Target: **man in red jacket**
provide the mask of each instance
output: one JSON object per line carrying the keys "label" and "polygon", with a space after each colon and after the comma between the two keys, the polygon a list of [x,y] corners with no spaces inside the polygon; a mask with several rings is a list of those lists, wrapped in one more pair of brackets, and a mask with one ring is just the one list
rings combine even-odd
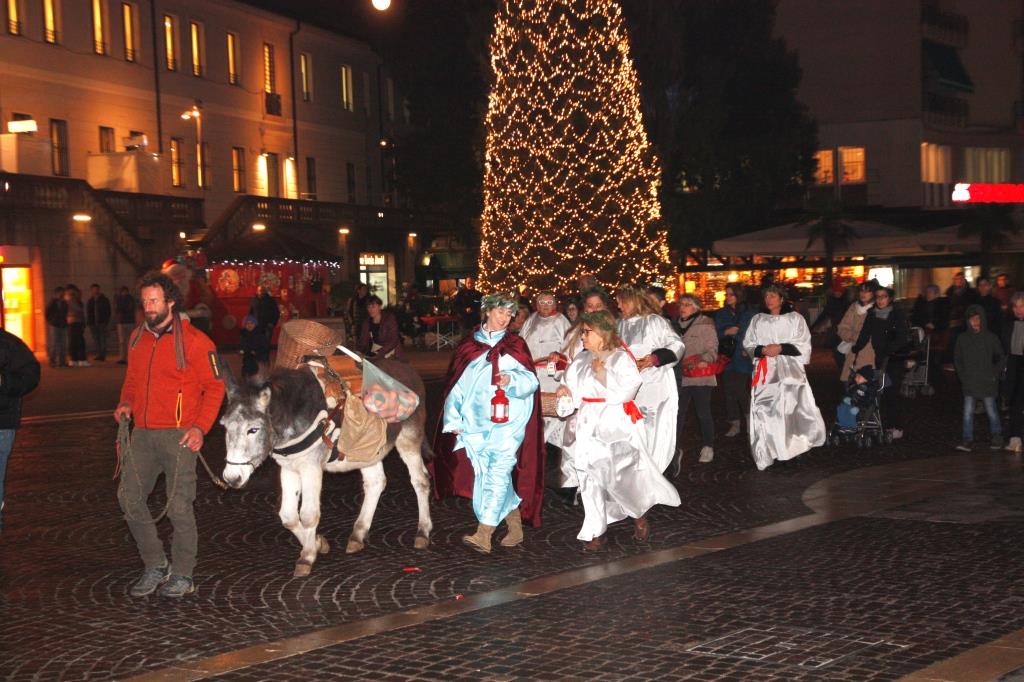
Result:
{"label": "man in red jacket", "polygon": [[[209,338],[180,316],[183,294],[169,277],[156,272],[145,276],[140,287],[145,320],[130,336],[127,372],[114,417],[116,421],[135,419],[129,452],[125,452],[117,497],[146,569],[130,589],[131,596],[143,597],[159,589],[160,596],[181,597],[194,591],[192,573],[196,562],[197,535],[194,506],[196,487],[196,454],[216,419],[226,389],[220,378],[215,346]],[[168,499],[167,514],[174,528],[170,565],[146,502],[160,474],[164,473]]]}

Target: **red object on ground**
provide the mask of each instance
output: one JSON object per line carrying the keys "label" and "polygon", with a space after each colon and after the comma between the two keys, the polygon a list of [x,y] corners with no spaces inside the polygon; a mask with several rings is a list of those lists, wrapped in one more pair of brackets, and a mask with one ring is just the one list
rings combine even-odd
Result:
{"label": "red object on ground", "polygon": [[402,571],[409,573],[417,573],[422,572],[420,568],[418,567],[405,567]]}

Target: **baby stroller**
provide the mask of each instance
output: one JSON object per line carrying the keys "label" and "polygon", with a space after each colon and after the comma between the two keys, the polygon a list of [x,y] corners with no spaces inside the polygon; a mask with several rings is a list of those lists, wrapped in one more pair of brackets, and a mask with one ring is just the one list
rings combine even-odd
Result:
{"label": "baby stroller", "polygon": [[[878,444],[891,444],[893,435],[884,428],[880,404],[882,393],[890,387],[886,373],[882,371],[876,373],[871,367],[863,367],[851,375],[847,383],[846,396],[837,408],[837,419],[830,429],[826,441],[834,446],[853,443],[859,448],[868,448]],[[856,380],[857,374],[868,380],[864,383],[858,385]]]}
{"label": "baby stroller", "polygon": [[933,395],[935,391],[934,387],[929,383],[929,377],[931,350],[931,337],[922,327],[911,327],[911,342],[907,349],[908,353],[905,361],[907,370],[904,376],[900,390],[902,397],[913,398],[919,394],[926,397]]}

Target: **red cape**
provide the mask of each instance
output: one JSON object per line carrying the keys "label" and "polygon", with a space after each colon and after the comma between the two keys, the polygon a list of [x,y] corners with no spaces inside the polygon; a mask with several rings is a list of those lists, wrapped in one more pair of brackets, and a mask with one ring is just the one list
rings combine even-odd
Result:
{"label": "red cape", "polygon": [[[522,502],[520,508],[523,520],[533,527],[540,527],[544,485],[544,469],[546,454],[541,413],[540,392],[533,393],[534,407],[517,455],[517,464],[513,471],[513,485]],[[455,434],[442,433],[444,411],[443,406],[436,426],[433,447],[435,456],[429,464],[437,499],[453,495],[472,499],[474,479],[474,473],[464,449],[455,450]],[[510,356],[530,371],[535,373],[532,357],[524,340],[510,331],[493,347],[474,339],[475,329],[458,344],[449,365],[444,395],[445,400],[469,363],[481,355],[491,352]]]}

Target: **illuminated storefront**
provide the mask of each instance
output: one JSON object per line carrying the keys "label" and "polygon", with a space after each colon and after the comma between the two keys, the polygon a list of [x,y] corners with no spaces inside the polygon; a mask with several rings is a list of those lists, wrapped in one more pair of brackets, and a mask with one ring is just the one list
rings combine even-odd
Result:
{"label": "illuminated storefront", "polygon": [[0,327],[22,339],[33,351],[45,350],[45,323],[42,310],[45,300],[42,289],[41,269],[38,249],[22,246],[0,246],[0,282],[3,307],[0,316]]}
{"label": "illuminated storefront", "polygon": [[394,258],[390,254],[382,253],[359,253],[359,281],[368,286],[371,293],[381,298],[385,307],[395,302],[397,298]]}

